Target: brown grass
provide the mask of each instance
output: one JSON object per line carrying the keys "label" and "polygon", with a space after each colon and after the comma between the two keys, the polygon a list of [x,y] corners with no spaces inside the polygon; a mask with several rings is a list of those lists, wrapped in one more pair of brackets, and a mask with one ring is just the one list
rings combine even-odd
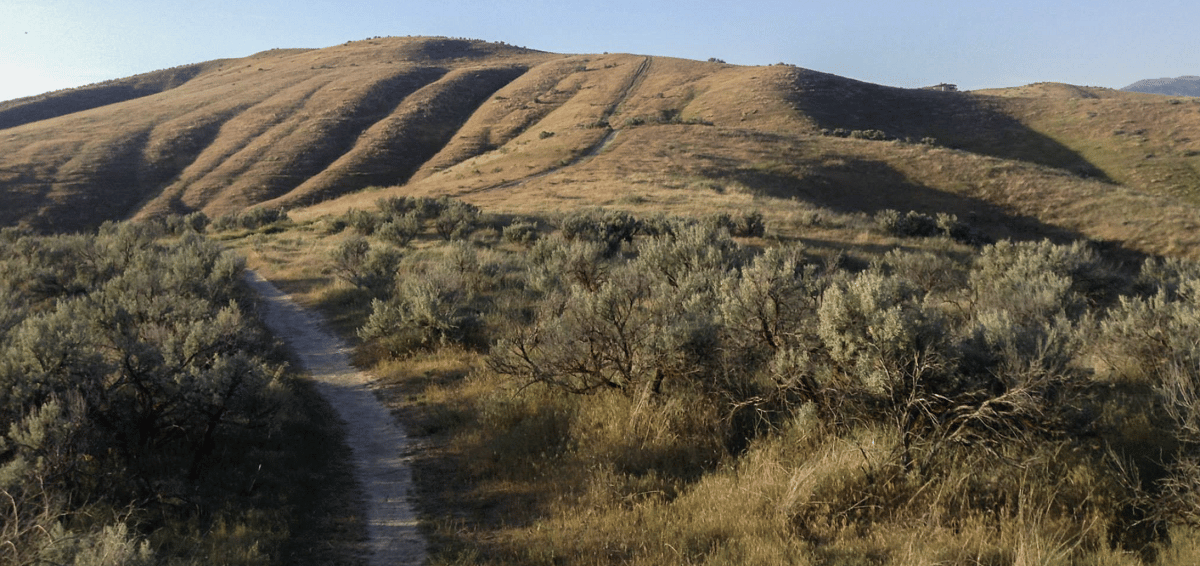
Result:
{"label": "brown grass", "polygon": [[[972,93],[947,93],[889,88],[789,66],[747,67],[627,54],[559,55],[482,42],[436,38],[385,38],[317,50],[278,50],[137,79],[158,93],[73,113],[64,105],[59,116],[7,128],[0,138],[0,185],[6,205],[0,224],[24,223],[44,229],[78,229],[107,219],[199,210],[215,215],[257,204],[310,207],[292,212],[300,220],[371,205],[386,194],[452,195],[502,213],[547,214],[594,205],[687,214],[762,208],[777,223],[819,210],[874,212],[882,208],[954,213],[998,238],[1083,237],[1120,243],[1141,253],[1195,256],[1198,217],[1193,211],[1200,174],[1200,108],[1190,100],[1054,84]],[[935,145],[846,139],[825,135],[837,130],[880,130],[887,136]],[[390,187],[383,191],[354,192],[370,186]]]}
{"label": "brown grass", "polygon": [[[291,206],[291,225],[223,236],[252,266],[307,305],[323,310],[333,328],[352,341],[370,309],[370,296],[331,279],[328,254],[349,233],[326,233],[325,221],[352,208],[372,209],[381,196],[454,196],[496,213],[553,220],[563,213],[594,205],[646,215],[764,212],[768,238],[745,242],[758,247],[773,238],[802,241],[817,253],[865,264],[894,248],[962,253],[955,243],[903,240],[879,232],[869,215],[887,208],[951,214],[995,238],[1104,240],[1138,253],[1200,258],[1198,107],[1193,102],[1054,84],[963,95],[892,89],[786,66],[744,67],[634,55],[556,55],[479,42],[418,38],[372,40],[316,51],[279,51],[210,65],[160,93],[0,130],[0,226],[21,222],[44,229],[74,229],[107,219],[202,210],[214,215],[260,203]],[[865,426],[834,434],[801,415],[732,458],[718,444],[720,421],[703,399],[677,398],[655,404],[616,394],[574,398],[512,383],[486,371],[479,352],[450,347],[376,365],[386,397],[422,446],[415,464],[424,522],[439,564],[1139,564],[1137,557],[1110,550],[1105,540],[1116,526],[1085,510],[1069,518],[1059,507],[1105,490],[1100,479],[1069,469],[1070,458],[1042,454],[1025,472],[965,458],[937,478],[900,481],[889,475],[896,433]],[[1001,484],[1021,497],[1020,513],[1002,520],[963,503],[963,493]],[[1200,548],[1200,534],[1177,527],[1158,563],[1191,564]],[[901,140],[876,141],[821,134],[834,129],[877,129]],[[331,505],[342,545],[356,532],[344,508]],[[425,233],[407,253],[436,255],[436,237]],[[890,503],[888,515],[874,515],[862,492]],[[323,528],[319,517],[300,527],[316,534]]]}

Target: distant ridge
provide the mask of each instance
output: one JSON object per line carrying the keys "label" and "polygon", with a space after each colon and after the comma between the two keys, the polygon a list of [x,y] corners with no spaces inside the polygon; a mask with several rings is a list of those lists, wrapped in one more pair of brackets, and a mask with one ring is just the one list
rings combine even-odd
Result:
{"label": "distant ridge", "polygon": [[1139,81],[1120,89],[1124,91],[1175,96],[1200,96],[1200,76],[1182,76],[1177,78],[1170,78],[1150,79]]}

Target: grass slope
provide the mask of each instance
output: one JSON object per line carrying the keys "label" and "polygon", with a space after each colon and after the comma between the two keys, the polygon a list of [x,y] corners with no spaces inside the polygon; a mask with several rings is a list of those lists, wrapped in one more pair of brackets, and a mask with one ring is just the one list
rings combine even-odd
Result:
{"label": "grass slope", "polygon": [[441,38],[385,38],[314,50],[275,50],[243,59],[219,61],[127,79],[150,94],[81,109],[65,101],[89,97],[87,89],[5,104],[0,119],[40,103],[45,118],[0,127],[0,225],[22,224],[42,230],[71,230],[97,225],[103,220],[201,211],[214,216],[261,204],[291,208],[299,219],[370,206],[382,195],[449,195],[508,212],[554,211],[598,204],[687,214],[762,207],[777,220],[815,208],[869,212],[890,208],[955,213],[998,237],[1083,237],[1120,242],[1141,253],[1193,255],[1200,168],[1200,108],[1195,101],[1054,83],[964,94],[886,87],[785,65],[749,67],[627,54],[559,55],[486,42]]}

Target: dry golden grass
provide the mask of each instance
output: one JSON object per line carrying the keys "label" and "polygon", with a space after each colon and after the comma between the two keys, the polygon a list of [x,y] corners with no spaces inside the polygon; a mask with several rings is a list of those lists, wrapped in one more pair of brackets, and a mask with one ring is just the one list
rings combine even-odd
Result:
{"label": "dry golden grass", "polygon": [[[1065,476],[1042,463],[1024,471],[1006,466],[989,469],[967,460],[945,475],[925,482],[875,485],[893,463],[899,438],[888,430],[865,428],[848,435],[832,435],[802,415],[752,444],[743,455],[707,464],[702,475],[672,475],[670,464],[702,456],[707,420],[700,405],[677,410],[670,406],[647,407],[620,394],[570,398],[546,392],[520,391],[472,367],[471,357],[452,353],[383,366],[402,417],[426,435],[430,450],[416,472],[433,531],[435,564],[763,564],[880,564],[1143,565],[1138,556],[1110,548],[1106,538],[1113,527],[1096,514],[1063,512],[1062,504],[1096,487],[1096,478]],[[1016,515],[961,512],[968,490],[986,488],[989,482],[1009,482],[1022,500],[1009,502]],[[1190,532],[1183,531],[1160,558],[1157,564],[1182,564],[1196,557]],[[642,469],[638,463],[656,454],[664,459]],[[874,492],[883,500],[859,499]],[[878,515],[870,509],[886,500]]]}
{"label": "dry golden grass", "polygon": [[[500,213],[548,215],[591,205],[689,215],[760,209],[779,227],[822,210],[872,213],[884,208],[952,213],[997,238],[1082,238],[1118,242],[1139,253],[1195,256],[1200,217],[1193,210],[1200,179],[1200,109],[1194,101],[1050,83],[968,94],[889,88],[789,66],[746,67],[631,54],[559,55],[482,42],[439,38],[385,38],[317,50],[279,50],[134,78],[159,93],[8,128],[0,136],[0,185],[6,205],[0,224],[26,223],[46,230],[94,226],[105,219],[202,210],[213,216],[258,204],[291,207],[300,221],[371,206],[385,195],[454,196]],[[838,138],[820,132],[871,130],[916,142],[933,137],[934,146]],[[797,228],[819,241],[840,237],[803,222]]]}
{"label": "dry golden grass", "polygon": [[[24,218],[45,229],[72,229],[96,225],[102,220],[198,209],[216,215],[287,194],[340,160],[359,164],[354,176],[341,178],[339,190],[353,190],[371,184],[403,182],[421,163],[406,167],[390,166],[372,177],[360,174],[389,156],[371,153],[372,161],[360,156],[396,140],[379,131],[430,109],[419,102],[423,87],[446,83],[430,123],[418,124],[434,137],[429,141],[407,131],[407,143],[439,142],[454,132],[454,115],[469,115],[476,103],[515,69],[527,68],[550,55],[496,44],[432,38],[393,38],[352,43],[321,50],[275,50],[242,59],[215,62],[185,82],[155,95],[8,128],[1,139],[0,180],[8,204],[0,220],[6,226]],[[474,68],[480,71],[464,88],[453,89],[454,81]],[[320,194],[328,187],[316,186],[296,195]]]}
{"label": "dry golden grass", "polygon": [[1172,97],[1048,83],[980,92],[998,98],[1002,107],[1028,127],[1068,147],[1116,182],[1146,193],[1178,197],[1192,204],[1200,202],[1200,111],[1200,102],[1193,98]]}

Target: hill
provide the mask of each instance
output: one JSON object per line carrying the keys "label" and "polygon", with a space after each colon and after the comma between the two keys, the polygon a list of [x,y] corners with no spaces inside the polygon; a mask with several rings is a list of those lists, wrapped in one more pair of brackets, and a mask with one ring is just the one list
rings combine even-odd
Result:
{"label": "hill", "polygon": [[210,62],[0,105],[0,225],[22,225],[45,231],[85,229],[106,220],[203,211],[211,217],[257,205],[288,208],[298,218],[367,207],[387,195],[449,195],[502,211],[553,211],[593,205],[687,213],[759,207],[776,221],[812,208],[869,212],[889,208],[955,213],[996,237],[1083,237],[1120,242],[1144,253],[1195,254],[1200,222],[1200,114],[1195,103],[1120,91],[1048,84],[970,93],[902,89],[871,84],[788,65],[749,67],[629,54],[561,55],[488,42],[442,38],[380,38],[322,49],[269,51],[245,58]]}
{"label": "hill", "polygon": [[1124,91],[1157,94],[1172,96],[1200,96],[1200,76],[1183,76],[1176,78],[1145,79],[1120,89]]}

